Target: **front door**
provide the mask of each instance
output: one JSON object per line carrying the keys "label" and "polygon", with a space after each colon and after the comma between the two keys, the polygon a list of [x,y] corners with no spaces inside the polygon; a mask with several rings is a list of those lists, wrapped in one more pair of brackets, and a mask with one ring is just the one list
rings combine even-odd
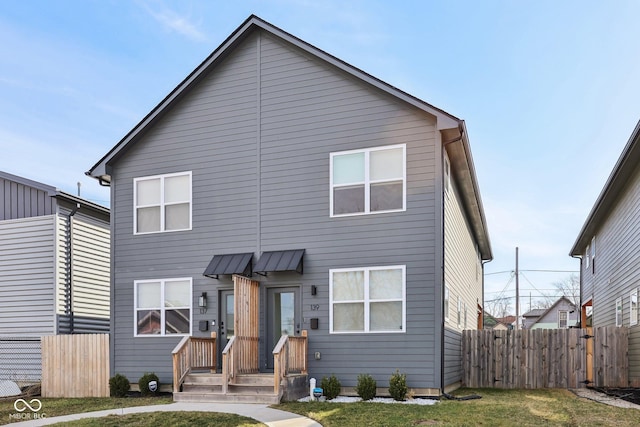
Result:
{"label": "front door", "polygon": [[297,287],[284,287],[280,288],[267,288],[267,341],[266,350],[267,370],[273,370],[273,350],[282,335],[296,336],[300,335],[301,324],[300,305],[300,289]]}
{"label": "front door", "polygon": [[220,292],[219,307],[220,311],[219,315],[218,342],[218,370],[221,370],[222,364],[222,352],[227,344],[229,339],[234,336],[234,290],[224,290]]}

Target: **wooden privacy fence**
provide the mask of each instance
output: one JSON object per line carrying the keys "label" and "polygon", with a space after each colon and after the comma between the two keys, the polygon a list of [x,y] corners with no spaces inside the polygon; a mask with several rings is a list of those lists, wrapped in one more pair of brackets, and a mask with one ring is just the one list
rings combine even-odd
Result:
{"label": "wooden privacy fence", "polygon": [[42,336],[42,374],[41,393],[43,397],[109,397],[109,334],[80,334],[77,335]]}
{"label": "wooden privacy fence", "polygon": [[463,368],[463,381],[466,387],[480,388],[484,387],[507,388],[577,388],[592,385],[600,387],[628,387],[628,332],[625,327],[605,327],[582,329],[545,329],[523,330],[463,330],[462,356]]}

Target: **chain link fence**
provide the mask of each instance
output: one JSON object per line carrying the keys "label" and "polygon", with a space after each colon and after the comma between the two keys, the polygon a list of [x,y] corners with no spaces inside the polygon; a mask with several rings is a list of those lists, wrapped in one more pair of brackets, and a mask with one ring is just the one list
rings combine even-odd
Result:
{"label": "chain link fence", "polygon": [[40,337],[30,337],[26,338],[10,337],[0,337],[0,381],[13,381],[20,387],[40,383],[42,378],[41,341]]}

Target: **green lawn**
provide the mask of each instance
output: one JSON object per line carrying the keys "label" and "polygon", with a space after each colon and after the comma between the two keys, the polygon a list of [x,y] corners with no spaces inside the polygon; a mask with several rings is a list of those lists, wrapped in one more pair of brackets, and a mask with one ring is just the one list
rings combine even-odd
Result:
{"label": "green lawn", "polygon": [[[617,408],[577,397],[569,391],[556,389],[536,390],[462,389],[456,395],[480,394],[482,399],[463,401],[445,400],[430,406],[400,404],[366,403],[293,402],[273,406],[276,408],[304,415],[316,420],[326,427],[349,426],[388,427],[425,426],[515,426],[519,427],[536,426],[610,426],[623,427],[640,426],[640,410]],[[252,419],[229,414],[186,412],[156,412],[82,420],[64,425],[79,426],[153,426],[166,425],[179,426],[204,425],[230,427],[255,427],[263,425]],[[170,398],[92,398],[88,399],[42,399],[43,410],[48,417],[67,414],[150,404],[165,404],[171,402]],[[14,400],[0,401],[0,424],[10,424],[9,414],[16,412],[13,406]]]}
{"label": "green lawn", "polygon": [[304,403],[296,402],[277,405],[277,408],[307,416],[316,420],[326,427],[349,426],[395,426],[399,427],[431,425],[442,426],[515,426],[521,427],[532,426],[640,426],[640,410],[618,408],[579,398],[569,391],[557,389],[535,390],[466,389],[457,391],[457,395],[479,394],[483,398],[476,400],[459,401],[445,400],[430,406],[358,402],[349,404],[321,402]]}

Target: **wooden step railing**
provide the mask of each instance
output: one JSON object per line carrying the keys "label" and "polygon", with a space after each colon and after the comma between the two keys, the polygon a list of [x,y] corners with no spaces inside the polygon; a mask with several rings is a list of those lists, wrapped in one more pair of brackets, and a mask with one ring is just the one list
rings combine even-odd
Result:
{"label": "wooden step railing", "polygon": [[245,337],[236,335],[230,338],[222,353],[222,357],[223,393],[227,391],[228,384],[233,382],[238,374],[254,374],[259,372],[259,341],[258,337]]}
{"label": "wooden step railing", "polygon": [[191,337],[184,337],[172,351],[173,365],[173,391],[178,393],[185,377],[194,369],[209,369],[215,371],[217,367],[216,333],[212,331],[211,338]]}
{"label": "wooden step railing", "polygon": [[307,361],[308,345],[307,330],[302,330],[301,336],[293,336],[283,335],[278,342],[273,351],[274,361],[274,393],[279,395],[280,391],[280,384],[282,379],[290,374],[307,374]]}

